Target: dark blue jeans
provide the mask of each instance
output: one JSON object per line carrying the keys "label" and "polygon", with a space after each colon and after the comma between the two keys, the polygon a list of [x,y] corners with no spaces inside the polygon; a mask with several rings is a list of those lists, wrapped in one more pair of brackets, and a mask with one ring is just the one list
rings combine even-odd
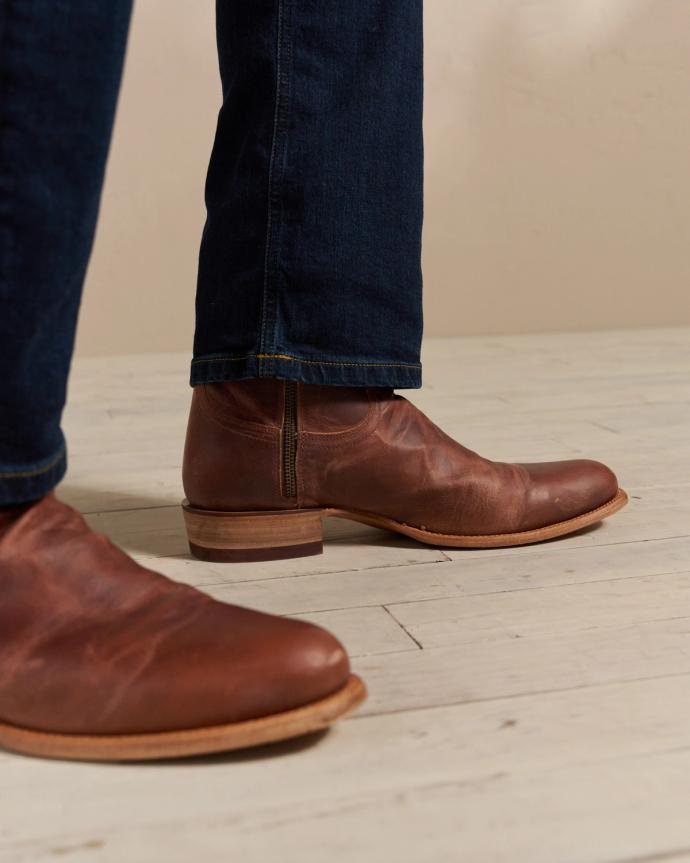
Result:
{"label": "dark blue jeans", "polygon": [[[332,385],[412,387],[420,386],[422,169],[422,0],[217,0],[217,27],[223,99],[206,187],[207,219],[201,246],[191,384],[265,376]],[[0,483],[0,506],[35,499],[55,487],[66,468],[65,444],[60,425],[84,275],[91,250],[128,29],[131,0],[0,0]]]}

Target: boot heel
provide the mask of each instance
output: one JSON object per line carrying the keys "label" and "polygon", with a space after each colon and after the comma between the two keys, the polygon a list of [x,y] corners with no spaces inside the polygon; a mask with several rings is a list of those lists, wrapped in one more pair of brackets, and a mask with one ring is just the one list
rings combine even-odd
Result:
{"label": "boot heel", "polygon": [[293,558],[319,554],[323,551],[321,510],[302,510],[239,512],[214,511],[193,508],[185,500],[182,505],[191,554],[199,559],[211,562],[254,561]]}

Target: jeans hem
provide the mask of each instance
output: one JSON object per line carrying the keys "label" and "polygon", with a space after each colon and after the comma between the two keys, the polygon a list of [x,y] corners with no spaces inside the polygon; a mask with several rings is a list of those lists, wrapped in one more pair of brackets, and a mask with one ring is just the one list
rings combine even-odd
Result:
{"label": "jeans hem", "polygon": [[[192,360],[190,382],[192,386],[209,383],[265,377],[331,386],[390,387],[398,389],[416,389],[422,386],[422,369],[420,363],[411,363],[323,360],[306,359],[284,355],[270,355],[253,354],[241,357],[199,357]],[[265,359],[270,359],[270,374],[266,370]]]}
{"label": "jeans hem", "polygon": [[19,468],[10,470],[0,469],[0,506],[7,506],[18,505],[39,499],[52,491],[65,475],[67,467],[67,457],[64,447],[51,458],[34,465],[23,465]]}

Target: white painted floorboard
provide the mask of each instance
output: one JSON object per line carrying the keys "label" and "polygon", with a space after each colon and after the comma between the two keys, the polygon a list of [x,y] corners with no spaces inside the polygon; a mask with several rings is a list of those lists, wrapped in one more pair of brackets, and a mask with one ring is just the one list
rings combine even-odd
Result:
{"label": "white painted floorboard", "polygon": [[188,398],[186,357],[174,355],[85,360],[76,364],[66,420],[72,466],[60,494],[139,560],[221,599],[316,621],[341,637],[371,695],[359,714],[321,737],[224,757],[146,766],[55,764],[0,753],[0,862],[5,863],[181,863],[226,861],[304,863],[690,863],[690,329],[661,330],[430,340],[425,347],[425,389],[407,394],[450,433],[491,458],[524,460],[588,457],[609,461],[633,499],[627,509],[600,527],[560,541],[517,549],[462,551],[424,547],[406,539],[340,520],[329,522],[325,555],[297,561],[226,565],[200,563],[188,556],[179,510],[181,455]]}

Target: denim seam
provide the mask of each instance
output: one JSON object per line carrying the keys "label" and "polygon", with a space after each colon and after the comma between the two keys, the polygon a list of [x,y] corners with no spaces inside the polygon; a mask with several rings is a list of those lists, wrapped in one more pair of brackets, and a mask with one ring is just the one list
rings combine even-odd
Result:
{"label": "denim seam", "polygon": [[[10,146],[7,140],[7,131],[12,128],[6,108],[9,104],[9,96],[12,90],[12,74],[9,68],[10,62],[8,58],[1,71],[0,80],[0,105],[3,109],[0,115],[0,182],[4,186],[5,202],[0,208],[0,289],[10,281],[11,265],[13,250],[13,235],[9,201],[14,189],[14,184],[11,169]],[[9,2],[0,9],[0,45],[6,46],[11,43],[11,30],[12,18],[15,10]]]}
{"label": "denim seam", "polygon": [[236,357],[227,356],[211,358],[200,358],[192,360],[192,365],[205,363],[224,362],[239,362],[251,359],[275,359],[286,360],[298,363],[314,365],[324,365],[358,367],[398,368],[421,369],[421,364],[417,363],[392,363],[358,362],[323,360],[311,360],[283,354],[250,354]]}
{"label": "denim seam", "polygon": [[[283,194],[287,167],[288,133],[292,91],[293,41],[293,0],[282,0],[283,10],[282,30],[283,34],[282,91],[283,96],[278,117],[278,141],[279,145],[278,158],[280,172],[275,203],[279,215],[282,215],[284,203]],[[273,316],[271,331],[271,351],[276,352],[277,331],[280,303],[280,287],[284,284],[285,278],[279,266],[282,255],[282,222],[274,233],[273,275],[274,281]]]}
{"label": "denim seam", "polygon": [[49,472],[59,464],[64,457],[66,451],[64,445],[55,457],[45,466],[41,468],[29,471],[20,471],[0,472],[0,479],[18,479],[35,477],[40,476]]}
{"label": "denim seam", "polygon": [[287,23],[286,6],[291,0],[277,0],[276,69],[276,84],[272,142],[269,162],[267,219],[264,264],[264,275],[260,340],[260,352],[255,356],[259,361],[259,376],[268,376],[272,375],[274,355],[270,352],[275,345],[277,318],[277,289],[276,278],[279,250],[276,238],[276,226],[279,216],[282,179],[280,169],[284,167],[285,137],[287,130],[287,103],[289,91],[289,65],[291,54]]}

